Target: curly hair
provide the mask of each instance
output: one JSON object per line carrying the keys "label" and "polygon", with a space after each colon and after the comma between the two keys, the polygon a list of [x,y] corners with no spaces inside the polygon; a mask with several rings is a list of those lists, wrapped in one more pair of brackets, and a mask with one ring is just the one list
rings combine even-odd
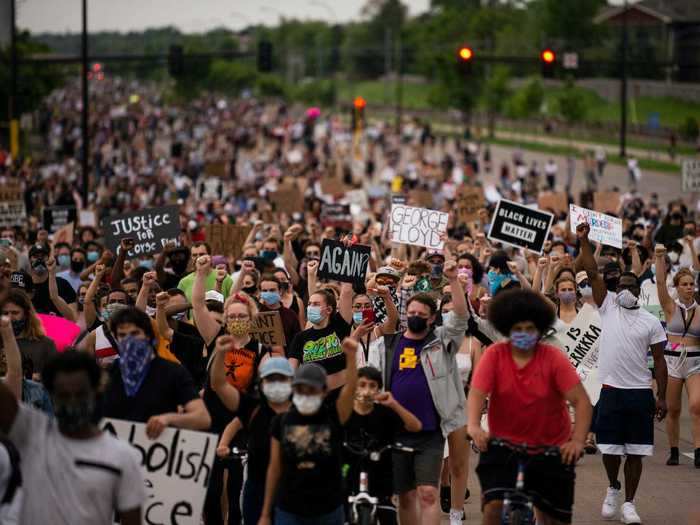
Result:
{"label": "curly hair", "polygon": [[542,334],[555,323],[556,315],[554,309],[544,296],[536,292],[525,289],[515,289],[504,291],[495,296],[490,302],[488,310],[488,317],[490,322],[501,334],[508,336],[513,326],[518,323],[530,321],[534,323],[538,330]]}
{"label": "curly hair", "polygon": [[673,283],[674,287],[678,287],[680,283],[681,278],[686,276],[691,278],[695,283],[695,278],[692,271],[688,267],[684,267],[679,269],[677,273],[673,277]]}

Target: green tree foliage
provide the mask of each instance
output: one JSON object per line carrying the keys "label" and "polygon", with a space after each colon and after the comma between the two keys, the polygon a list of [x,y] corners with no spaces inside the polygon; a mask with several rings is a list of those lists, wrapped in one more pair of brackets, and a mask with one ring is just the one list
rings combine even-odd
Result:
{"label": "green tree foliage", "polygon": [[333,80],[308,80],[299,84],[293,91],[292,95],[295,100],[310,105],[316,105],[329,107],[334,105],[335,101],[335,88]]}
{"label": "green tree foliage", "polygon": [[501,113],[510,95],[509,83],[510,77],[510,70],[506,67],[500,66],[495,68],[484,84],[482,98],[489,116],[489,132],[490,136],[494,136],[495,120],[496,115]]}
{"label": "green tree foliage", "polygon": [[578,123],[584,120],[587,110],[586,100],[576,88],[572,80],[568,79],[562,92],[557,98],[558,113],[565,119],[567,123],[572,124]]}
{"label": "green tree foliage", "polygon": [[506,105],[506,114],[511,117],[516,118],[526,118],[538,114],[541,110],[544,99],[544,90],[541,81],[537,78],[532,78],[509,99]]}
{"label": "green tree foliage", "polygon": [[216,60],[210,65],[207,81],[207,87],[212,90],[232,95],[238,95],[243,89],[251,89],[255,87],[257,78],[257,72],[254,66],[249,63],[238,61]]}
{"label": "green tree foliage", "polygon": [[685,121],[680,127],[679,131],[681,136],[686,140],[692,141],[696,141],[700,135],[700,127],[696,118],[691,116],[688,116]]}
{"label": "green tree foliage", "polygon": [[605,0],[534,0],[527,7],[538,13],[538,19],[545,38],[550,41],[557,40],[574,49],[580,49],[587,45],[594,43],[597,39],[601,30],[599,25],[594,24],[593,19],[601,8],[606,5]]}

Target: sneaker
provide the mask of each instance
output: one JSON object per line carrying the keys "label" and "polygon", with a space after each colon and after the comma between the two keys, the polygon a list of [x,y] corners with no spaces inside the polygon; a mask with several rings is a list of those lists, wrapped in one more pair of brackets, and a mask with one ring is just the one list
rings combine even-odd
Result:
{"label": "sneaker", "polygon": [[451,509],[449,513],[449,519],[450,525],[462,525],[462,523],[465,519],[465,515],[463,510],[459,510]]}
{"label": "sneaker", "polygon": [[602,506],[601,515],[604,520],[616,520],[619,514],[619,510],[621,491],[612,487],[608,487],[605,499]]}
{"label": "sneaker", "polygon": [[636,525],[641,525],[641,519],[638,514],[636,510],[635,506],[633,502],[625,502],[622,506],[622,523],[629,525],[633,524]]}

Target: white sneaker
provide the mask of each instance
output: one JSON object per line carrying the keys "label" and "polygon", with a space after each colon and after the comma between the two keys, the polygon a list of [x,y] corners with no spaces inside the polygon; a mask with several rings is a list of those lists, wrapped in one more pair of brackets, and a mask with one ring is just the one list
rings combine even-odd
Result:
{"label": "white sneaker", "polygon": [[604,520],[616,520],[619,514],[619,510],[621,491],[612,487],[608,487],[605,499],[602,506],[601,515]]}
{"label": "white sneaker", "polygon": [[629,525],[633,524],[637,525],[641,525],[641,519],[638,514],[636,510],[635,506],[633,502],[625,502],[622,506],[622,523]]}
{"label": "white sneaker", "polygon": [[462,525],[462,523],[464,519],[464,512],[461,510],[450,509],[449,518],[450,525]]}

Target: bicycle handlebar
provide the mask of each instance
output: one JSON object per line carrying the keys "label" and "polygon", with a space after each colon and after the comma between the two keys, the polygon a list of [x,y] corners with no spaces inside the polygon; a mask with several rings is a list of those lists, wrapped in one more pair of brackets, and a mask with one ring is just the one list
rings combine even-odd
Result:
{"label": "bicycle handlebar", "polygon": [[[345,442],[342,445],[353,454],[360,456],[367,457],[376,461],[380,455],[389,450],[394,450],[398,452],[411,453],[417,452],[415,448],[407,447],[400,443],[389,444],[377,450],[372,450],[366,447]],[[377,459],[372,458],[376,455]]]}
{"label": "bicycle handlebar", "polygon": [[517,443],[501,438],[491,438],[488,445],[501,446],[519,453],[532,455],[561,456],[561,451],[558,446],[546,445],[529,445],[526,443]]}

